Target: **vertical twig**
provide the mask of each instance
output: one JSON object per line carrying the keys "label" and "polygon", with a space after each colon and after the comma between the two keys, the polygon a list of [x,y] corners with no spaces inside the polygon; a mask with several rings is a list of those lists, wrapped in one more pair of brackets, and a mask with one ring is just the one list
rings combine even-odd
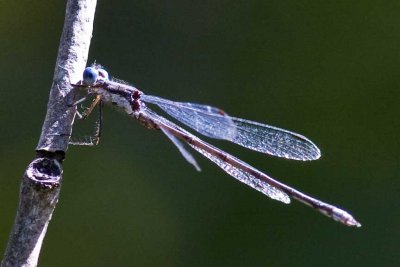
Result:
{"label": "vertical twig", "polygon": [[69,108],[67,104],[71,89],[70,82],[78,80],[86,64],[93,27],[94,16],[97,0],[67,0],[64,26],[60,42],[52,87],[50,93],[47,112],[36,151],[36,157],[28,166],[22,178],[20,192],[20,200],[13,228],[11,232],[3,260],[0,266],[36,266],[47,227],[59,197],[63,169],[61,164],[65,156],[75,114],[75,108]]}

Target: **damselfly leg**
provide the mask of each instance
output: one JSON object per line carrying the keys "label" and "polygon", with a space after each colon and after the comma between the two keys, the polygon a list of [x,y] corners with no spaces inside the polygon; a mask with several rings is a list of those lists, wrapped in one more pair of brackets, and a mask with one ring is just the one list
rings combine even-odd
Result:
{"label": "damselfly leg", "polygon": [[[96,121],[95,122],[95,127],[94,132],[91,136],[84,138],[87,140],[81,140],[75,139],[72,135],[69,142],[69,144],[73,145],[86,146],[93,146],[98,145],[101,136],[103,120],[102,112],[103,104],[99,95],[96,95],[92,102],[90,106],[84,109],[84,111],[80,113],[77,109],[76,116],[81,120],[85,120],[92,113],[96,106],[98,106],[98,117]],[[81,103],[87,99],[87,97],[85,97],[81,99],[74,103],[74,105],[77,105]]]}

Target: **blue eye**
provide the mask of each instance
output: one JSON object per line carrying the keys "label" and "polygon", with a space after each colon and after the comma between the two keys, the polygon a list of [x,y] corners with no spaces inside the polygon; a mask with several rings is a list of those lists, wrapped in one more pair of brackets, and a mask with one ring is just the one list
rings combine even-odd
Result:
{"label": "blue eye", "polygon": [[83,75],[83,83],[87,85],[93,85],[97,80],[99,75],[99,71],[92,67],[88,67],[84,70]]}

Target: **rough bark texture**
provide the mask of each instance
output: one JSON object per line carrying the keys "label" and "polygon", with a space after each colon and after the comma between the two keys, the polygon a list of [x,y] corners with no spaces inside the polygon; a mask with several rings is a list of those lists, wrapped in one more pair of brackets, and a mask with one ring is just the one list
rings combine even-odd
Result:
{"label": "rough bark texture", "polygon": [[92,34],[96,0],[67,0],[64,26],[60,42],[52,87],[50,93],[47,112],[36,151],[36,157],[28,166],[22,178],[20,192],[20,200],[13,228],[11,232],[3,260],[0,266],[37,266],[38,258],[47,227],[55,207],[58,201],[63,172],[61,163],[65,156],[75,114],[75,108],[68,107],[72,96],[70,83],[79,80],[86,64]]}

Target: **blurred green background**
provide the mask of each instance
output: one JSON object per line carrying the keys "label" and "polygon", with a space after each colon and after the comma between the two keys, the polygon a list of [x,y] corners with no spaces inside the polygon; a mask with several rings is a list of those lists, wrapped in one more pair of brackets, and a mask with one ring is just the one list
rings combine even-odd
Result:
{"label": "blurred green background", "polygon": [[[106,107],[103,137],[98,147],[70,147],[64,165],[64,179],[60,200],[48,230],[38,266],[400,266],[399,247],[400,203],[399,132],[400,1],[311,1],[127,1],[121,1],[99,1],[89,59],[107,66],[111,75],[130,82],[147,93],[175,100],[205,103],[220,107],[233,115],[270,124],[304,134],[318,144],[322,151],[322,158],[314,162],[298,162],[265,156],[221,141],[210,141],[291,186],[350,211],[364,226],[359,229],[346,228],[295,201],[289,206],[273,201],[231,178],[210,162],[195,154],[203,170],[200,174],[186,163],[174,146],[160,133],[148,130],[111,107]],[[28,163],[32,160],[44,118],[64,17],[65,5],[64,1],[0,1],[0,71],[2,79],[0,93],[0,250],[2,254],[15,216],[20,179]]]}

